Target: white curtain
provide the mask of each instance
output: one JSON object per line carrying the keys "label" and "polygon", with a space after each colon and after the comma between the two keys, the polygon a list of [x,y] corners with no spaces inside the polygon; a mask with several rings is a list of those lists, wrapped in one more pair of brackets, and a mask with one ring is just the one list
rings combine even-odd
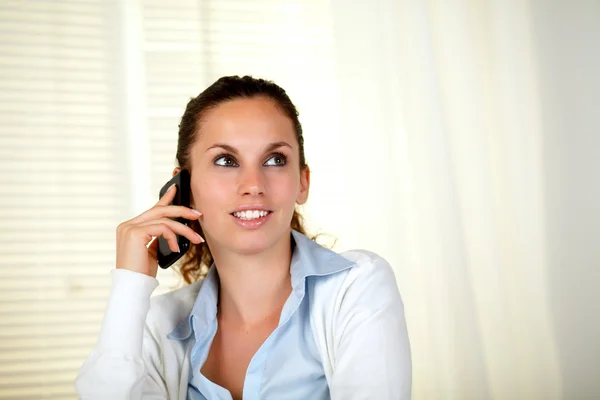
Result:
{"label": "white curtain", "polygon": [[[110,284],[109,272],[114,266],[114,231],[118,223],[152,206],[174,166],[177,124],[187,101],[223,74],[250,74],[271,79],[283,86],[300,109],[312,179],[311,196],[304,210],[311,233],[328,233],[337,240],[334,249],[365,248],[381,254],[393,265],[404,301],[413,353],[413,399],[592,399],[600,395],[597,341],[600,333],[597,293],[600,239],[599,134],[600,72],[600,4],[594,0],[569,2],[388,0],[355,1],[279,0],[75,1],[9,0],[0,2],[0,257],[0,399],[73,398],[74,375],[95,341]],[[161,271],[159,294],[179,283],[173,271]]]}
{"label": "white curtain", "polygon": [[393,263],[406,306],[413,355],[414,399],[510,399],[597,398],[600,393],[597,340],[599,329],[597,285],[600,202],[598,172],[600,81],[600,2],[446,1],[380,1],[372,2],[333,1],[341,130],[345,149],[347,214],[352,216],[342,221],[344,245],[376,249]]}

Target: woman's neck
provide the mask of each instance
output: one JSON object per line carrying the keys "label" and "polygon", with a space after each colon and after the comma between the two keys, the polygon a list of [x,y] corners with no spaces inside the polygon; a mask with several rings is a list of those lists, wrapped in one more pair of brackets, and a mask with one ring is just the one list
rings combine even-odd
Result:
{"label": "woman's neck", "polygon": [[219,320],[240,326],[250,327],[280,314],[282,308],[292,289],[289,267],[292,253],[290,236],[288,235],[269,250],[253,255],[244,255],[228,252],[218,251],[213,253],[220,280],[219,303]]}

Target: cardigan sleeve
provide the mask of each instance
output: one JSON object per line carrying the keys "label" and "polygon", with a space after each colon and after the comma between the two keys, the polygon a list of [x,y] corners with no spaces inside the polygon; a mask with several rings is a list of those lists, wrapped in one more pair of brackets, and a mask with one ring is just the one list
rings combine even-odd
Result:
{"label": "cardigan sleeve", "polygon": [[150,295],[158,285],[158,281],[154,278],[128,270],[116,269],[112,271],[113,284],[97,344],[80,369],[75,384],[76,390],[81,399],[134,399],[168,399],[165,384],[158,367],[160,356],[158,344],[146,326],[146,318],[150,305]]}
{"label": "cardigan sleeve", "polygon": [[332,330],[333,340],[334,365],[329,384],[332,400],[348,400],[369,399],[388,400],[410,399],[412,374],[410,347],[403,305],[392,269],[384,259],[372,253],[361,251],[356,263],[346,276],[336,299]]}

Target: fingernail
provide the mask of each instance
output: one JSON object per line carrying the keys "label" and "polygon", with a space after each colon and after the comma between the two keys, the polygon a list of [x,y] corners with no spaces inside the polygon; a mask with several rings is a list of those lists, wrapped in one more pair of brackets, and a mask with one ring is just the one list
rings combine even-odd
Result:
{"label": "fingernail", "polygon": [[176,185],[174,182],[168,189],[167,191],[169,191],[173,189]]}
{"label": "fingernail", "polygon": [[201,241],[201,242],[205,242],[205,241],[197,232],[196,234]]}
{"label": "fingernail", "polygon": [[177,248],[176,252],[179,253],[180,253],[180,248],[178,244],[177,243]]}
{"label": "fingernail", "polygon": [[199,211],[194,209],[191,210],[198,215],[202,215],[203,214]]}

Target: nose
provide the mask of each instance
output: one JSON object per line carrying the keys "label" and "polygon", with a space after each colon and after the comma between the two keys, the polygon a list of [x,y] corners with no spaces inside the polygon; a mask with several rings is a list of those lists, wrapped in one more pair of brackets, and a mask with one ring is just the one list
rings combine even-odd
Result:
{"label": "nose", "polygon": [[265,190],[264,181],[263,177],[262,172],[259,168],[245,168],[241,173],[240,180],[238,188],[238,193],[241,195],[257,196],[264,195]]}

